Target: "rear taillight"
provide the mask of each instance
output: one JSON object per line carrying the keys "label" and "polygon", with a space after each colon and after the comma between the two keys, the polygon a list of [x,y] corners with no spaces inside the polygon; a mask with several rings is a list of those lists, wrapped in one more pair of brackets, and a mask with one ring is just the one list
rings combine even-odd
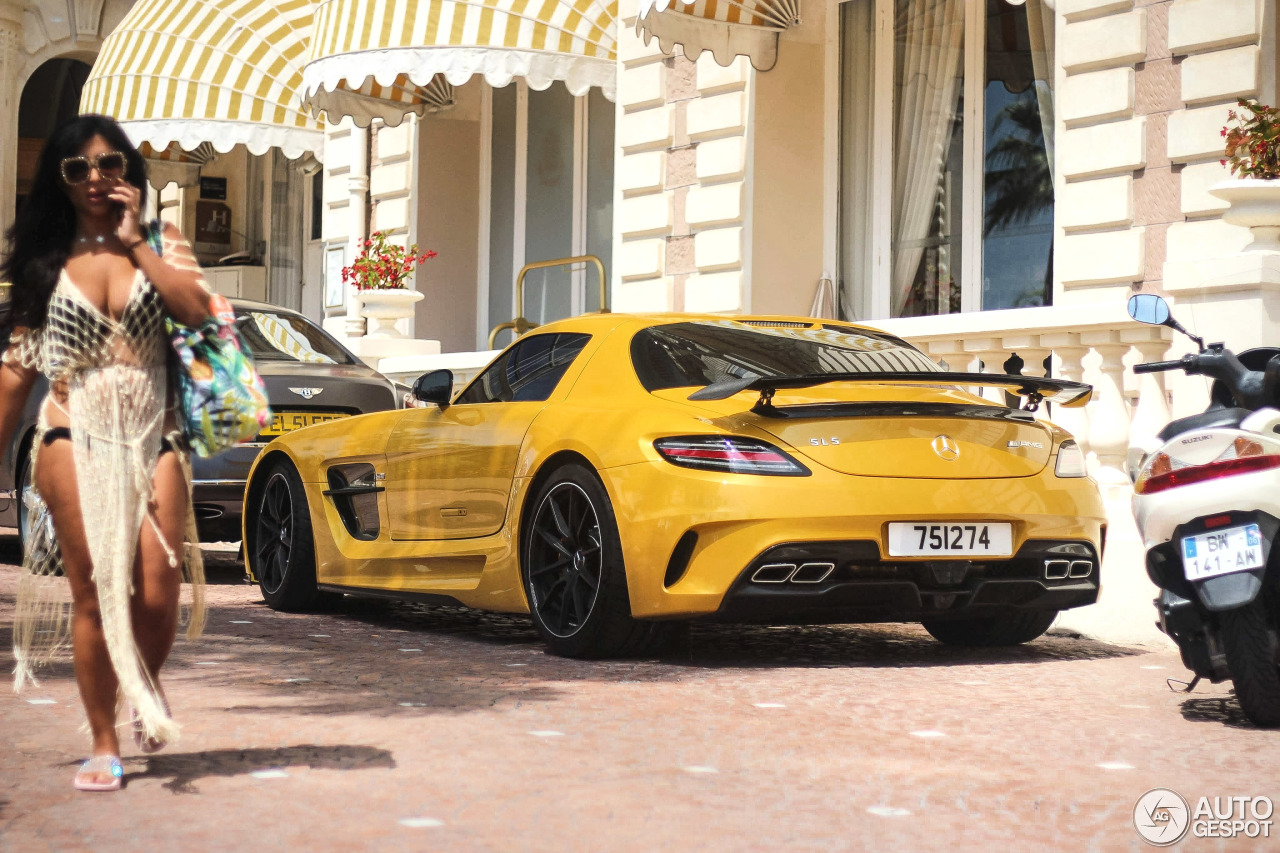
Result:
{"label": "rear taillight", "polygon": [[781,476],[809,476],[811,471],[783,451],[764,441],[734,436],[713,435],[665,437],[654,441],[654,447],[665,460],[678,466],[706,470],[735,473]]}
{"label": "rear taillight", "polygon": [[1280,455],[1267,454],[1261,443],[1241,436],[1217,458],[1210,462],[1198,465],[1188,465],[1163,452],[1156,454],[1143,467],[1134,486],[1136,494],[1152,494],[1180,486],[1242,474],[1280,468]]}
{"label": "rear taillight", "polygon": [[1072,440],[1064,440],[1059,447],[1055,471],[1056,476],[1062,478],[1070,478],[1083,477],[1087,475],[1085,458],[1077,443]]}

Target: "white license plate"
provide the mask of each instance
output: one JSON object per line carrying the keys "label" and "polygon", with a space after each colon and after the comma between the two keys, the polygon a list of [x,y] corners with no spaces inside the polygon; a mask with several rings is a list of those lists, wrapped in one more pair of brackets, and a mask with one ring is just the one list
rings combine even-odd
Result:
{"label": "white license plate", "polygon": [[899,522],[889,524],[888,549],[889,556],[979,556],[1006,557],[1012,555],[1012,525],[1008,523],[932,522]]}
{"label": "white license plate", "polygon": [[1185,577],[1192,582],[1226,574],[1262,567],[1265,563],[1259,527],[1256,523],[1183,538],[1181,543]]}

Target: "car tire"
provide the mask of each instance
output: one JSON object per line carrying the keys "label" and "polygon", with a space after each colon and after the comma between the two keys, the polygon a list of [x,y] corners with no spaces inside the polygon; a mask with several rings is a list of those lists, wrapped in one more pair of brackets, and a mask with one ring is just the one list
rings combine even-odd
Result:
{"label": "car tire", "polygon": [[1017,645],[1032,641],[1045,633],[1056,618],[1058,611],[1052,610],[1034,611],[1010,611],[991,616],[950,619],[922,619],[923,627],[937,640],[947,645],[988,647]]}
{"label": "car tire", "polygon": [[1280,727],[1280,669],[1277,665],[1275,641],[1276,636],[1260,601],[1256,600],[1250,604],[1235,610],[1222,612],[1218,615],[1224,649],[1236,696],[1246,717],[1258,727]]}
{"label": "car tire", "polygon": [[577,658],[598,658],[630,656],[646,652],[663,632],[632,617],[618,527],[606,491],[593,471],[577,463],[558,467],[540,486],[529,505],[530,519],[522,534],[521,572],[533,622],[553,655]]}
{"label": "car tire", "polygon": [[25,556],[28,542],[30,538],[30,522],[25,498],[26,494],[33,486],[33,468],[30,449],[30,440],[19,453],[21,461],[15,480],[17,500],[15,509],[20,551]]}
{"label": "car tire", "polygon": [[292,464],[283,460],[272,463],[259,476],[263,485],[254,491],[256,517],[252,526],[253,541],[246,551],[253,575],[258,581],[264,600],[273,609],[286,612],[304,612],[319,609],[327,598],[317,589],[314,543],[306,496],[300,477]]}

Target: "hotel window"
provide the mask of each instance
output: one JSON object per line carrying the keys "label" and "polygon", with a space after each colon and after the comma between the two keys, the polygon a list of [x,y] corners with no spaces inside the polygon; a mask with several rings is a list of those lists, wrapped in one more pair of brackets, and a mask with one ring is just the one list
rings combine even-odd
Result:
{"label": "hotel window", "polygon": [[843,313],[857,320],[1048,305],[1052,301],[1053,213],[1053,7],[1045,0],[846,0],[840,10],[841,164],[840,242]]}
{"label": "hotel window", "polygon": [[[489,90],[489,195],[486,219],[488,238],[487,294],[481,296],[481,332],[516,316],[514,279],[524,264],[590,254],[600,257],[607,272],[612,269],[613,180],[615,107],[595,88],[576,98],[559,82],[542,91],[531,90],[522,78],[505,87]],[[592,264],[531,271],[524,284],[524,317],[536,324],[599,309],[599,287]],[[497,341],[502,346],[511,339],[505,334]]]}

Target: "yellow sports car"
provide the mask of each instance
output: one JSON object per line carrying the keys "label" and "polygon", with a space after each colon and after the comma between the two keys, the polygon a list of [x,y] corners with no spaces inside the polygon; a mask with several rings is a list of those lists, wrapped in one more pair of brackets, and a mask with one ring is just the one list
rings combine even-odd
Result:
{"label": "yellow sports car", "polygon": [[[413,387],[421,408],[369,414],[312,426],[277,438],[257,459],[246,485],[244,535],[248,565],[272,608],[304,610],[333,592],[445,601],[491,610],[529,613],[553,653],[587,657],[637,653],[667,641],[675,625],[695,619],[777,624],[919,621],[943,643],[994,645],[1026,642],[1046,631],[1058,611],[1095,602],[1106,516],[1081,451],[1067,433],[1033,414],[1038,404],[1084,405],[1090,387],[1059,379],[947,372],[905,341],[871,328],[803,318],[596,314],[548,324],[518,339],[455,398],[449,371],[428,372]],[[977,385],[1002,388],[1021,408],[994,403],[969,390]]]}

